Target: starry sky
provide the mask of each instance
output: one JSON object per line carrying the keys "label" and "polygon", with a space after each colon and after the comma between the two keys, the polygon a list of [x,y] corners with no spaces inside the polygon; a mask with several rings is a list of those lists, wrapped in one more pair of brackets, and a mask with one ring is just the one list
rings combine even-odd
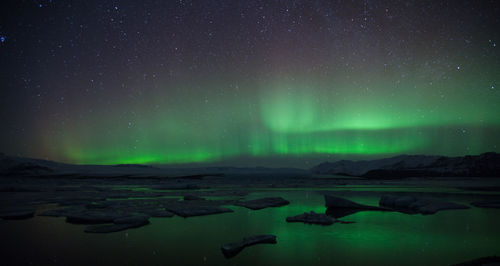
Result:
{"label": "starry sky", "polygon": [[202,0],[153,1],[109,0],[103,1],[22,0],[2,1],[0,11],[0,122],[0,151],[6,154],[40,158],[78,164],[105,164],[136,163],[178,165],[219,164],[242,166],[284,166],[309,167],[326,160],[376,158],[400,154],[434,154],[454,156],[500,150],[500,38],[500,5],[495,1],[384,1],[364,0],[308,1]]}

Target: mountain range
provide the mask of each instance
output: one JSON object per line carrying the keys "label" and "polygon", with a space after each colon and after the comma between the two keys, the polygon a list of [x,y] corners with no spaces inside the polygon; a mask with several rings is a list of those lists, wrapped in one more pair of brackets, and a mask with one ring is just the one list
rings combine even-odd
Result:
{"label": "mountain range", "polygon": [[384,159],[356,161],[344,160],[333,162],[324,162],[310,169],[312,172],[318,174],[326,174],[354,176],[377,179],[382,178],[390,179],[393,178],[418,177],[500,177],[500,154],[493,152],[489,152],[478,155],[470,155],[459,157],[433,156],[423,155],[402,155]]}
{"label": "mountain range", "polygon": [[411,177],[500,177],[500,154],[493,152],[488,152],[478,155],[470,155],[459,157],[455,157],[420,155],[401,155],[383,159],[354,161],[350,160],[343,160],[332,162],[324,162],[307,170],[292,168],[265,168],[261,167],[247,168],[225,167],[177,168],[131,164],[109,165],[78,165],[61,163],[45,160],[8,156],[0,153],[0,176],[17,176],[100,177],[162,177],[224,175],[243,176],[249,177],[254,176],[307,176],[311,174],[355,176],[370,179],[391,179]]}

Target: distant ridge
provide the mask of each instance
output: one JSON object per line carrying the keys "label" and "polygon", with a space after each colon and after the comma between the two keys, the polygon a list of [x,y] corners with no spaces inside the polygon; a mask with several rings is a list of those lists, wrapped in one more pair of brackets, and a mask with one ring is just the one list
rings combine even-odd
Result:
{"label": "distant ridge", "polygon": [[247,168],[231,167],[168,168],[137,164],[99,165],[79,165],[60,163],[46,160],[9,156],[0,153],[0,176],[67,177],[87,178],[94,177],[153,177],[157,178],[168,177],[219,176],[225,174],[255,178],[259,176],[307,176],[311,174],[329,174],[362,177],[370,179],[393,179],[409,177],[500,177],[500,154],[493,152],[488,152],[478,155],[469,155],[461,157],[454,157],[419,155],[401,155],[384,159],[353,161],[349,160],[342,160],[334,162],[324,162],[308,170],[291,168],[276,168],[254,167]]}
{"label": "distant ridge", "polygon": [[500,177],[500,154],[493,152],[488,152],[478,155],[469,155],[461,157],[430,156],[426,155],[402,155],[384,159],[357,161],[344,160],[333,162],[324,162],[310,169],[312,172],[318,174],[328,174],[354,176],[377,179],[382,178],[389,179],[411,177]]}
{"label": "distant ridge", "polygon": [[11,156],[0,154],[0,177],[10,176],[11,177],[46,177],[77,178],[107,178],[111,177],[122,178],[197,178],[205,176],[222,176],[226,174],[248,178],[255,178],[269,176],[306,176],[310,173],[308,170],[292,168],[276,168],[254,167],[241,168],[239,167],[197,167],[175,168],[163,167],[160,165],[126,164],[106,165],[80,165],[61,163],[46,160]]}

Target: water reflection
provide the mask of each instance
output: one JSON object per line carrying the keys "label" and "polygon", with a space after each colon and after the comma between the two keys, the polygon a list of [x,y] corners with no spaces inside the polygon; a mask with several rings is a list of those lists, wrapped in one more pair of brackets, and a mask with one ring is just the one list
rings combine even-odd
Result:
{"label": "water reflection", "polygon": [[[314,192],[294,191],[271,191],[251,194],[251,198],[280,196],[290,201],[290,205],[254,211],[239,207],[228,206],[236,212],[201,217],[181,218],[153,218],[150,225],[133,230],[99,235],[83,233],[84,227],[65,223],[63,218],[39,217],[22,221],[0,221],[0,234],[7,244],[3,246],[4,261],[12,261],[17,264],[96,265],[313,265],[447,265],[480,257],[500,254],[500,211],[495,209],[478,209],[444,211],[433,215],[409,215],[397,212],[365,211],[345,210],[332,212],[325,209],[323,196]],[[220,251],[221,244],[240,241],[243,237],[257,234],[273,234],[277,236],[277,244],[248,247],[234,258],[226,259]],[[285,222],[286,217],[310,211],[329,214],[336,218],[348,216],[348,220],[356,222],[352,224],[336,224],[325,226]],[[377,204],[378,196],[355,196],[348,199],[365,204]]]}

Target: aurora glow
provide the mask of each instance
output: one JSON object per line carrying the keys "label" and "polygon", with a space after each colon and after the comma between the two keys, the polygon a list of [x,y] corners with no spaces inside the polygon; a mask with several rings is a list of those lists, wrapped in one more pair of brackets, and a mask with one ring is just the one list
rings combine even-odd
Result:
{"label": "aurora glow", "polygon": [[255,165],[269,165],[268,158],[284,158],[280,166],[296,166],[285,158],[313,158],[312,165],[328,158],[377,157],[406,153],[453,155],[477,154],[488,151],[500,151],[500,106],[500,58],[496,43],[499,39],[498,7],[492,2],[446,1],[337,1],[278,1],[122,1],[112,2],[86,1],[69,5],[58,1],[17,3],[1,17],[0,36],[10,36],[0,47],[0,62],[2,82],[0,150],[9,154],[86,164],[151,163],[174,164],[249,160]]}

